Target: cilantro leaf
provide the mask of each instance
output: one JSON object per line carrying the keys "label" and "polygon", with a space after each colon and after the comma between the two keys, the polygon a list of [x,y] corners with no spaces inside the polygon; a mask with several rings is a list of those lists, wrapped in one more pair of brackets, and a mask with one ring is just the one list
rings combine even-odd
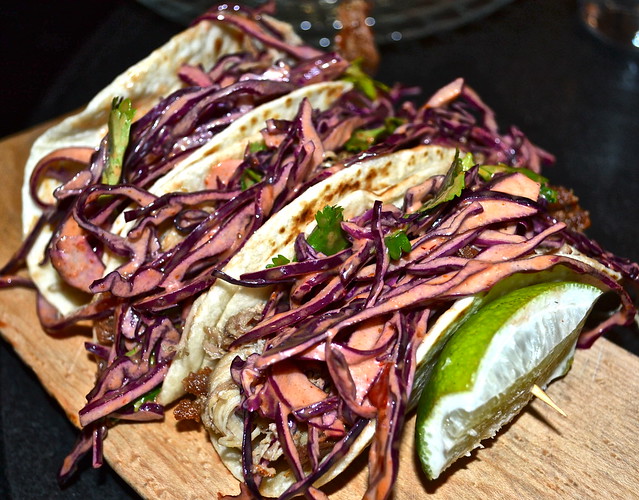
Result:
{"label": "cilantro leaf", "polygon": [[343,208],[338,206],[327,206],[322,210],[318,211],[315,218],[318,224],[307,238],[307,241],[314,249],[327,255],[332,255],[350,246],[350,242],[346,238],[345,234],[341,227],[341,223],[343,220]]}
{"label": "cilantro leaf", "polygon": [[412,247],[410,242],[404,230],[398,230],[385,237],[384,239],[389,255],[392,260],[398,260],[403,254],[411,251]]}
{"label": "cilantro leaf", "polygon": [[286,257],[280,254],[278,254],[278,255],[272,258],[272,262],[273,263],[265,265],[267,269],[284,265],[290,263],[290,260]]}
{"label": "cilantro leaf", "polygon": [[396,130],[398,126],[405,122],[405,120],[395,117],[388,117],[385,121],[385,125],[371,129],[359,129],[355,131],[344,145],[344,149],[349,152],[356,153],[367,150],[371,146],[381,141],[390,135]]}
{"label": "cilantro leaf", "polygon": [[490,180],[495,175],[501,173],[516,173],[518,172],[524,174],[532,180],[541,184],[548,184],[548,179],[541,175],[525,167],[513,167],[502,164],[497,165],[483,165],[479,167],[479,174],[482,179],[486,181]]}
{"label": "cilantro leaf", "polygon": [[352,62],[350,66],[346,70],[342,78],[343,80],[348,81],[354,84],[355,88],[361,92],[367,97],[372,100],[376,100],[378,93],[378,89],[384,91],[388,91],[388,86],[371,78],[362,68],[362,59],[361,58]]}
{"label": "cilantro leaf", "polygon": [[102,174],[101,182],[105,184],[114,185],[118,183],[121,175],[124,155],[129,142],[131,124],[135,113],[130,99],[124,99],[121,97],[117,97],[112,100],[112,105],[108,123],[108,162]]}
{"label": "cilantro leaf", "polygon": [[246,168],[242,173],[240,182],[241,184],[241,188],[243,191],[247,189],[257,183],[261,181],[263,177],[263,174],[250,168]]}
{"label": "cilantro leaf", "polygon": [[540,196],[545,199],[548,203],[556,203],[557,201],[558,195],[556,190],[544,184],[543,183],[540,189]]}
{"label": "cilantro leaf", "polygon": [[249,143],[249,147],[248,148],[250,153],[253,153],[266,150],[267,148],[266,143],[263,141],[255,141]]}
{"label": "cilantro leaf", "polygon": [[472,154],[468,153],[462,158],[459,157],[459,151],[458,151],[451,167],[445,176],[444,181],[438,193],[431,199],[422,206],[421,211],[429,210],[440,204],[451,200],[460,195],[465,186],[465,173],[475,165],[475,161]]}
{"label": "cilantro leaf", "polygon": [[141,346],[140,344],[136,344],[133,348],[125,353],[125,355],[129,357],[133,357],[141,350]]}

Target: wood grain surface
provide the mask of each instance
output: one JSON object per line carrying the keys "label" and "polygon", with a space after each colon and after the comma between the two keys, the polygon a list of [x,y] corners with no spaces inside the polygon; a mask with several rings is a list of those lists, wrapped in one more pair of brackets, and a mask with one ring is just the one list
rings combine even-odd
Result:
{"label": "wood grain surface", "polygon": [[[624,499],[639,498],[639,402],[639,358],[605,340],[600,340],[589,351],[578,351],[572,371],[564,379],[553,384],[548,392],[568,415],[566,419],[536,400],[521,415],[481,449],[459,461],[436,482],[428,482],[420,475],[413,448],[412,418],[407,427],[402,443],[400,475],[397,482],[395,499],[412,499],[428,495],[434,499],[516,498],[521,499],[558,498],[595,498]],[[111,429],[105,444],[105,457],[111,465],[143,498],[182,499],[216,498],[217,493],[238,493],[238,484],[221,464],[202,429],[179,427],[168,410],[166,420],[160,423],[124,424]],[[78,425],[77,415],[94,380],[94,365],[83,349],[83,334],[56,338],[43,334],[35,314],[35,293],[29,289],[0,290],[0,331],[17,353],[34,371],[45,388],[59,403],[74,424]],[[20,229],[15,223],[19,218],[22,170],[31,142],[45,129],[44,125],[0,142],[0,168],[2,172],[0,232],[3,236],[0,252],[0,262],[5,263],[19,243]],[[336,499],[360,499],[366,483],[365,457],[361,457],[343,476],[327,487],[327,494]]]}

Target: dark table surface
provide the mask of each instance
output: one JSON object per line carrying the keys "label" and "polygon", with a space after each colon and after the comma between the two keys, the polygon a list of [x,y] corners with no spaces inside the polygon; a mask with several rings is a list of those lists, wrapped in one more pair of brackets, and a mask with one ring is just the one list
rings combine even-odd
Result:
{"label": "dark table surface", "polygon": [[[557,156],[557,165],[545,171],[553,183],[571,186],[591,214],[592,226],[587,233],[612,252],[639,261],[639,173],[639,55],[605,45],[586,31],[579,21],[575,0],[515,0],[491,15],[456,29],[414,40],[406,40],[381,46],[382,62],[377,78],[388,83],[397,81],[423,87],[425,96],[461,75],[495,111],[503,129],[515,123],[535,142]],[[180,24],[163,17],[136,2],[120,0],[79,2],[63,0],[54,2],[16,1],[0,21],[0,47],[2,59],[0,136],[11,134],[81,106],[118,74],[183,28]],[[66,489],[57,488],[56,473],[77,434],[55,402],[42,390],[36,378],[3,340],[0,344],[0,498],[136,498],[135,493],[106,466],[96,472],[85,463],[82,471]],[[610,338],[639,354],[638,333],[617,329]]]}

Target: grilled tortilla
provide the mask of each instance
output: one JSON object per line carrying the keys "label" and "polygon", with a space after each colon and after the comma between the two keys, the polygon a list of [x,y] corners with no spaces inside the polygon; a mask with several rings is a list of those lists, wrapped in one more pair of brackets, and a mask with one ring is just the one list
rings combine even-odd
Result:
{"label": "grilled tortilla", "polygon": [[[224,270],[226,274],[238,278],[243,274],[263,270],[274,256],[281,255],[292,260],[295,254],[293,244],[298,233],[310,234],[315,226],[312,215],[327,205],[340,205],[344,210],[344,219],[348,220],[369,210],[376,200],[397,205],[401,202],[408,187],[415,186],[432,176],[446,174],[456,151],[432,146],[420,146],[359,164],[356,170],[345,170],[317,186],[305,196],[293,202],[268,222]],[[214,367],[209,379],[209,390],[202,417],[213,445],[224,463],[239,481],[245,479],[242,460],[245,421],[237,410],[242,400],[241,390],[232,377],[232,364],[238,356],[245,360],[253,353],[263,353],[264,341],[243,344],[234,350],[228,351],[229,342],[246,332],[245,325],[252,320],[258,321],[273,287],[250,288],[219,281],[195,304],[183,337],[183,354],[173,366],[186,369],[188,363],[203,359],[200,365],[190,365],[192,372],[204,366]],[[559,267],[534,273],[516,274],[504,279],[491,289],[488,295],[473,295],[454,301],[429,328],[426,337],[417,350],[416,362],[421,372],[414,386],[420,385],[429,375],[438,354],[453,330],[452,326],[467,314],[472,313],[485,300],[490,300],[512,289],[549,280],[574,279],[589,280],[588,276],[578,277],[570,268]],[[278,433],[271,423],[262,425],[258,417],[252,435],[254,463],[259,464],[262,457],[271,465],[262,475],[259,490],[266,497],[279,496],[298,480],[293,470],[277,458],[282,449],[277,446]],[[340,474],[370,443],[376,431],[376,419],[371,419],[345,455],[313,485],[320,486]],[[582,262],[615,280],[621,277],[594,260],[567,246],[556,251],[555,256]],[[566,373],[574,348],[549,381]],[[297,439],[303,443],[305,431],[301,430]]]}
{"label": "grilled tortilla", "polygon": [[[96,95],[83,110],[49,129],[35,141],[26,164],[22,193],[23,206],[22,213],[23,235],[27,236],[43,213],[43,209],[31,198],[30,178],[39,161],[56,150],[81,147],[96,150],[108,129],[107,125],[113,98],[118,97],[131,99],[136,121],[163,98],[183,86],[177,71],[184,65],[210,67],[222,56],[251,49],[255,43],[255,39],[228,24],[204,20],[177,35],[164,45],[114,79],[111,83]],[[190,189],[189,175],[195,183],[201,183],[198,177],[196,163],[207,169],[207,162],[222,160],[226,155],[222,152],[228,148],[228,157],[240,156],[242,148],[264,125],[264,121],[271,117],[289,117],[294,114],[301,99],[310,95],[315,96],[314,104],[321,108],[348,88],[347,83],[311,86],[264,109],[258,107],[231,125],[207,144],[182,160],[167,175],[166,181],[160,178],[149,191],[157,193],[166,192],[170,189]],[[65,317],[87,303],[88,296],[63,281],[45,254],[54,229],[53,225],[45,225],[26,258],[29,273],[42,296]],[[54,193],[60,181],[53,177],[44,177],[37,187],[39,197],[46,202],[55,202]],[[287,42],[295,45],[301,42],[286,23],[270,20],[286,37]],[[120,220],[113,232],[120,232],[124,226]],[[181,177],[179,172],[189,168],[189,174]]]}
{"label": "grilled tortilla", "polygon": [[[241,160],[244,156],[248,144],[260,140],[261,136],[260,132],[266,125],[267,120],[290,120],[294,118],[302,101],[307,100],[313,109],[322,110],[326,109],[341,95],[353,87],[350,83],[342,81],[313,84],[303,87],[270,102],[261,105],[237,120],[227,128],[218,134],[213,139],[189,156],[174,169],[161,178],[149,189],[149,193],[159,196],[169,193],[180,192],[194,192],[206,189],[206,181],[209,174],[218,166],[229,160]],[[125,223],[124,214],[120,214],[114,223],[112,232],[125,237],[135,223]],[[111,253],[106,262],[107,273],[113,270],[123,261]]]}
{"label": "grilled tortilla", "polygon": [[[315,224],[314,214],[328,205],[343,206],[345,219],[361,213],[377,200],[397,204],[401,202],[407,189],[433,176],[446,174],[455,156],[455,150],[436,146],[420,146],[354,164],[311,188],[276,214],[249,239],[243,249],[234,256],[224,269],[225,274],[236,277],[243,273],[264,269],[277,254],[291,259],[294,254],[294,241],[297,234],[311,232]],[[208,291],[196,300],[188,317],[178,350],[165,380],[158,401],[165,404],[183,394],[182,380],[190,373],[210,366],[214,370],[210,378],[209,396],[203,418],[213,444],[225,464],[238,479],[242,478],[241,461],[242,421],[235,412],[240,396],[238,387],[231,383],[229,365],[236,355],[246,356],[258,349],[256,345],[251,345],[236,352],[226,353],[224,346],[224,332],[234,319],[248,312],[261,310],[269,295],[269,288],[245,288],[219,280]],[[265,478],[260,487],[265,496],[276,496],[295,480],[289,470],[271,478]],[[348,458],[337,468],[324,478],[324,482],[338,474],[361,450],[371,438],[375,426],[369,426],[359,438]]]}

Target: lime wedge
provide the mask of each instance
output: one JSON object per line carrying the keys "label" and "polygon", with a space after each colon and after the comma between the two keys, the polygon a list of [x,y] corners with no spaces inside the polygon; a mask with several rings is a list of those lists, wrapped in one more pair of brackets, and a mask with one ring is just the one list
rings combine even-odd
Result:
{"label": "lime wedge", "polygon": [[534,384],[544,387],[552,380],[565,374],[570,368],[578,335],[589,312],[602,292],[591,285],[569,282],[553,282],[533,285],[510,292],[483,306],[466,320],[445,345],[419,400],[416,423],[416,448],[424,471],[428,478],[434,479],[453,462],[479,445],[482,439],[492,437],[524,407],[532,397],[530,390]]}

